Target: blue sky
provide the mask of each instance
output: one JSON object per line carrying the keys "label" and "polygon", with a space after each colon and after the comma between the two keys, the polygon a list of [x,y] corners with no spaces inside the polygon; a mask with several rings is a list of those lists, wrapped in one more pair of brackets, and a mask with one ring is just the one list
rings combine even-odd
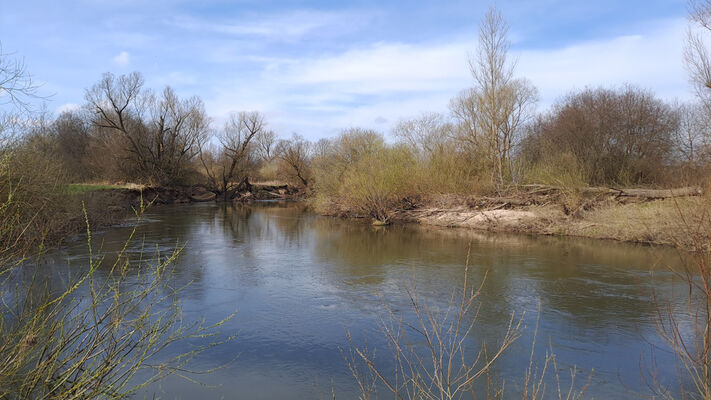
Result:
{"label": "blue sky", "polygon": [[446,111],[449,99],[471,83],[466,57],[476,49],[476,34],[479,21],[489,5],[497,5],[511,25],[512,54],[518,59],[517,74],[529,78],[540,91],[542,110],[570,90],[587,86],[634,84],[650,89],[666,100],[692,98],[681,56],[686,27],[686,0],[613,0],[461,1],[275,1],[225,0],[179,1],[97,0],[63,1],[0,1],[0,41],[4,51],[23,57],[30,72],[42,84],[42,93],[51,94],[48,110],[60,111],[83,103],[84,90],[100,79],[102,72],[125,73],[140,70],[150,87],[157,89],[170,84],[181,96],[200,95],[218,126],[230,111],[257,110],[265,113],[271,127],[284,137],[295,131],[311,139],[331,136],[346,127],[363,126],[386,132],[401,118],[411,117],[425,111]]}

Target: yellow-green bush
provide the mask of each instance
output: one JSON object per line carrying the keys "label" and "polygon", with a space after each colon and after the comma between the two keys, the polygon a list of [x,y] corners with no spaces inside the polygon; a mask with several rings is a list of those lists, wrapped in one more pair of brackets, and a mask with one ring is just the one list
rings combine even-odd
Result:
{"label": "yellow-green bush", "polygon": [[314,203],[318,210],[325,213],[346,214],[370,217],[386,223],[391,219],[393,211],[408,197],[418,194],[417,172],[417,164],[413,155],[405,146],[388,146],[380,134],[372,131],[351,128],[319,150],[313,161],[314,188],[317,194]]}
{"label": "yellow-green bush", "polygon": [[376,149],[371,153],[365,154],[353,168],[346,171],[338,192],[339,202],[359,214],[369,216],[378,221],[386,223],[391,219],[392,212],[402,204],[403,200],[418,193],[415,180],[416,163],[410,152],[402,147],[381,147]]}
{"label": "yellow-green bush", "polygon": [[480,163],[475,155],[465,153],[452,147],[433,152],[425,159],[418,162],[417,177],[418,188],[425,194],[484,194],[494,191],[494,184],[491,173]]}
{"label": "yellow-green bush", "polygon": [[561,187],[570,188],[579,188],[587,185],[584,170],[573,154],[565,152],[552,155],[535,163],[524,171],[524,182],[531,184],[544,184]]}

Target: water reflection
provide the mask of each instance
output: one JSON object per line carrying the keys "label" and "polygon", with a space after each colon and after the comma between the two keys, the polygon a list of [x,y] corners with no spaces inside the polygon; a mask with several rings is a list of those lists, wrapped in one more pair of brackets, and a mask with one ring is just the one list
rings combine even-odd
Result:
{"label": "water reflection", "polygon": [[[507,379],[508,392],[513,395],[527,365],[539,302],[542,310],[540,317],[541,358],[550,342],[564,367],[575,364],[583,371],[596,370],[590,394],[600,398],[628,398],[624,385],[643,391],[639,378],[640,354],[659,343],[653,321],[655,309],[650,298],[652,287],[667,297],[674,286],[662,267],[678,262],[676,253],[672,250],[597,241],[515,235],[485,234],[464,230],[411,226],[379,227],[309,214],[299,203],[260,203],[248,205],[179,205],[152,209],[140,226],[129,250],[134,256],[146,251],[165,251],[184,245],[176,270],[176,285],[188,285],[181,295],[186,318],[205,318],[208,323],[218,321],[238,309],[238,316],[223,328],[225,336],[238,331],[238,339],[200,356],[198,366],[208,368],[227,362],[239,353],[237,362],[199,379],[216,387],[202,387],[174,377],[141,393],[170,398],[232,398],[311,398],[330,391],[332,379],[339,399],[356,397],[355,388],[339,349],[347,347],[346,328],[359,338],[367,331],[370,346],[385,346],[376,334],[383,301],[412,319],[405,290],[416,281],[419,295],[430,304],[445,306],[453,288],[460,286],[466,257],[470,245],[470,284],[477,285],[485,278],[480,316],[468,346],[476,348],[483,339],[490,343],[501,337],[512,313],[525,316],[526,333],[500,362],[497,373]],[[86,244],[79,240],[52,255],[49,263],[79,267],[87,260]],[[122,248],[131,227],[112,229],[97,235],[108,263]],[[652,282],[648,271],[657,267],[656,282]],[[674,373],[670,362],[666,374]]]}

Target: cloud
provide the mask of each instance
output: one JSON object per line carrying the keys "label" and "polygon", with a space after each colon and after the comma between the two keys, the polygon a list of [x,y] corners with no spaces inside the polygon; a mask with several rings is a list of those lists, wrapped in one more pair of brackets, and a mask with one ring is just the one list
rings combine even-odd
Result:
{"label": "cloud", "polygon": [[[385,130],[401,118],[415,115],[423,111],[447,111],[449,98],[473,83],[466,60],[477,44],[469,38],[442,43],[377,43],[322,57],[264,61],[261,76],[254,82],[242,82],[240,86],[248,91],[251,104],[279,111],[276,123],[297,130],[333,131],[348,126],[361,125]],[[555,48],[513,49],[510,56],[517,61],[517,75],[528,78],[540,91],[541,100],[539,109],[544,109],[571,90],[592,86],[617,86],[628,83],[650,89],[665,100],[691,97],[681,55],[687,23],[682,18],[655,22],[633,30],[630,34],[577,43]],[[240,101],[225,92],[215,99],[217,103],[234,104]],[[308,117],[317,120],[317,124],[308,123]],[[381,118],[390,122],[383,125]]]}
{"label": "cloud", "polygon": [[335,36],[356,30],[366,24],[370,19],[369,15],[347,11],[335,12],[330,12],[310,10],[296,10],[291,12],[269,15],[243,15],[228,20],[216,21],[212,20],[208,21],[190,16],[181,16],[168,20],[168,24],[187,30],[218,33],[231,36],[246,37],[260,37],[275,40],[286,41],[295,40],[314,33],[325,32],[330,36]]}
{"label": "cloud", "polygon": [[[260,110],[266,114],[273,129],[283,132],[297,131],[310,138],[325,137],[349,126],[362,126],[386,131],[401,119],[417,115],[424,111],[447,112],[450,99],[473,82],[467,63],[468,57],[476,48],[475,36],[449,36],[445,39],[408,43],[391,41],[344,43],[341,51],[315,51],[292,53],[266,47],[250,47],[238,38],[211,41],[202,59],[209,69],[164,71],[150,82],[160,86],[168,84],[191,89],[198,88],[218,126],[228,113],[235,110]],[[511,57],[517,61],[517,75],[528,78],[540,91],[541,99],[539,109],[543,110],[569,91],[590,86],[618,86],[628,82],[650,89],[666,100],[691,98],[681,55],[686,27],[685,19],[667,19],[629,27],[625,34],[555,46],[532,48],[513,47]],[[312,34],[329,23],[312,13],[303,12],[266,18],[243,25],[193,26],[189,29],[204,29],[238,35],[292,35],[296,37]],[[299,21],[304,22],[297,27],[281,28],[274,21]],[[200,45],[207,43],[207,38],[200,38]]]}
{"label": "cloud", "polygon": [[130,58],[129,53],[125,51],[121,51],[118,55],[113,58],[113,62],[120,66],[124,67],[129,65],[130,63]]}
{"label": "cloud", "polygon": [[623,36],[584,42],[556,49],[527,50],[519,53],[518,74],[529,78],[540,90],[542,103],[544,107],[550,104],[556,99],[574,89],[581,89],[587,86],[617,86],[628,83],[652,90],[659,96],[667,100],[690,97],[691,93],[682,57],[683,48],[686,32],[686,21],[682,19],[655,22],[646,30]]}
{"label": "cloud", "polygon": [[466,66],[467,52],[474,44],[467,42],[449,43],[421,44],[377,43],[365,48],[350,50],[338,55],[288,64],[287,70],[283,71],[285,78],[296,84],[309,85],[329,85],[349,93],[366,94],[377,94],[393,91],[401,91],[408,92],[438,90],[455,87],[470,76]]}

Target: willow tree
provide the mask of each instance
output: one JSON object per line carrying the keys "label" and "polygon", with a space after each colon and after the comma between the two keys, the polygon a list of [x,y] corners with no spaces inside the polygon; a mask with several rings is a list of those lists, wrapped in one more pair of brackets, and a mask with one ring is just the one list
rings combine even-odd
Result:
{"label": "willow tree", "polygon": [[245,187],[249,187],[248,172],[255,163],[256,140],[265,130],[266,125],[263,114],[256,112],[240,112],[238,113],[231,113],[222,131],[218,136],[220,145],[212,148],[202,148],[200,154],[200,158],[210,188],[217,196],[225,201],[231,200],[239,190]]}
{"label": "willow tree", "polygon": [[514,178],[512,165],[514,148],[517,143],[521,127],[532,117],[538,97],[536,89],[527,80],[514,77],[516,62],[509,59],[510,42],[508,38],[509,27],[502,15],[496,8],[490,8],[483,19],[479,29],[478,50],[469,60],[469,67],[474,80],[474,86],[461,97],[461,107],[452,107],[460,113],[455,115],[467,122],[469,139],[483,149],[491,169],[492,178],[498,191]]}
{"label": "willow tree", "polygon": [[278,162],[278,175],[289,183],[298,185],[305,189],[310,186],[311,176],[311,158],[312,144],[301,136],[294,133],[291,139],[283,139],[278,142],[275,148],[275,155]]}
{"label": "willow tree", "polygon": [[159,96],[143,88],[144,82],[141,74],[134,73],[117,77],[110,73],[104,74],[100,82],[85,92],[88,105],[94,114],[93,122],[96,128],[120,139],[111,143],[121,148],[107,149],[123,158],[120,162],[126,173],[145,182],[169,185],[183,183],[192,166],[192,161],[196,158],[201,142],[206,138],[210,122],[200,98],[195,96],[187,99],[180,99],[170,87],[166,87]]}

